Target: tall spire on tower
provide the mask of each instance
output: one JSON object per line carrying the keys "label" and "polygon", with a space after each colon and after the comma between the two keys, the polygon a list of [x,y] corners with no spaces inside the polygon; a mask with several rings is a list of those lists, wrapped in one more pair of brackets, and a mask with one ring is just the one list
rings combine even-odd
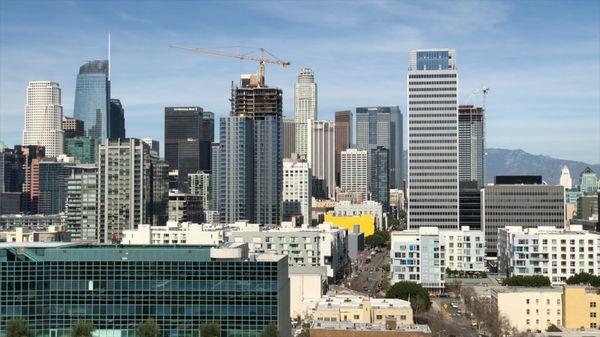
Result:
{"label": "tall spire on tower", "polygon": [[110,82],[111,74],[111,64],[110,60],[111,54],[111,36],[109,31],[108,36],[108,79]]}

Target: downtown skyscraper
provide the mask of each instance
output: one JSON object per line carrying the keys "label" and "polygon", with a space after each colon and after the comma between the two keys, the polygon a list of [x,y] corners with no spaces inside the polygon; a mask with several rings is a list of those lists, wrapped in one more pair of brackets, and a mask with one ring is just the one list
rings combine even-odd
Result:
{"label": "downtown skyscraper", "polygon": [[458,228],[459,221],[458,156],[458,110],[457,101],[458,89],[456,59],[456,51],[451,49],[411,50],[409,57],[408,86],[408,174],[408,228],[417,228],[424,226],[432,226],[442,228]]}
{"label": "downtown skyscraper", "polygon": [[80,67],[76,82],[76,86],[74,108],[74,118],[84,122],[85,136],[95,140],[96,142],[101,143],[109,137],[110,84],[109,64],[109,60],[93,60],[86,63]]}
{"label": "downtown skyscraper", "polygon": [[61,90],[58,83],[47,81],[32,81],[28,83],[27,92],[27,103],[25,106],[25,121],[23,135],[23,145],[44,146],[46,157],[56,157],[64,153],[64,133],[62,129],[63,109],[61,103]]}
{"label": "downtown skyscraper", "polygon": [[402,188],[402,163],[403,141],[403,132],[402,115],[398,106],[379,106],[377,107],[360,107],[356,108],[356,145],[358,149],[369,151],[379,146],[386,147],[389,151],[389,178],[391,188]]}
{"label": "downtown skyscraper", "polygon": [[335,114],[335,162],[336,182],[336,186],[340,186],[341,180],[340,181],[341,159],[341,152],[351,147],[352,143],[352,112],[349,110],[345,110],[343,111],[336,111]]}
{"label": "downtown skyscraper", "polygon": [[164,131],[165,147],[165,160],[169,165],[171,170],[178,170],[178,189],[183,192],[188,193],[188,174],[200,171],[209,172],[211,169],[211,144],[214,139],[214,113],[205,111],[200,107],[165,107],[165,127]]}
{"label": "downtown skyscraper", "polygon": [[220,136],[218,172],[218,205],[219,215],[222,222],[231,222],[242,220],[263,224],[278,224],[281,218],[282,188],[282,89],[260,85],[256,75],[242,75],[239,86],[232,87],[231,115],[220,119]]}
{"label": "downtown skyscraper", "polygon": [[484,111],[482,107],[476,107],[472,105],[460,105],[458,111],[458,129],[459,151],[459,177],[461,182],[470,181],[477,181],[477,188],[482,188],[485,182],[484,167],[485,140],[484,135],[485,128],[484,123]]}
{"label": "downtown skyscraper", "polygon": [[309,128],[312,127],[308,122],[310,120],[314,121],[317,117],[317,85],[314,80],[314,74],[311,68],[304,68],[299,71],[297,82],[295,85],[295,94],[294,98],[295,104],[295,110],[294,119],[296,126],[296,132],[295,134],[296,140],[295,144],[296,152],[301,159],[307,159],[308,147],[308,138]]}

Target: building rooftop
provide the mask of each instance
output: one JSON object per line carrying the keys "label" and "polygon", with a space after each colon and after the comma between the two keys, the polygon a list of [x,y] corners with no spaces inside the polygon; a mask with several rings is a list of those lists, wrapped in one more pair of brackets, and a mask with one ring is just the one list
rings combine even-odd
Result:
{"label": "building rooftop", "polygon": [[505,287],[492,289],[493,292],[500,293],[522,293],[539,292],[558,293],[562,293],[563,290],[562,287],[515,287],[507,286]]}
{"label": "building rooftop", "polygon": [[386,331],[407,332],[411,332],[430,333],[431,331],[427,325],[420,325],[412,324],[410,325],[398,324],[394,330],[387,329],[385,325],[381,324],[354,323],[348,322],[338,322],[324,321],[316,320],[311,325],[311,329],[321,329],[344,330],[369,331]]}

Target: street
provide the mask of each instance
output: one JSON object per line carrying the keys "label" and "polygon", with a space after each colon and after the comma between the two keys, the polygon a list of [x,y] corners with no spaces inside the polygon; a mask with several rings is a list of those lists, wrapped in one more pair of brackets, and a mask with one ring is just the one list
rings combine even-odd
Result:
{"label": "street", "polygon": [[[371,253],[375,250],[370,249],[363,252],[352,268],[353,272],[346,280],[343,284],[356,291],[368,294],[369,296],[376,297],[380,295],[381,279],[384,273],[381,267],[389,261],[389,253],[387,249],[383,249],[371,257]],[[370,258],[371,262],[367,263],[367,258]]]}
{"label": "street", "polygon": [[[441,311],[441,316],[449,320],[450,323],[457,332],[456,337],[475,337],[479,336],[477,329],[472,323],[475,322],[464,312],[464,305],[460,298],[432,298],[433,307]],[[443,330],[439,336],[444,336]],[[453,302],[457,307],[452,307]]]}

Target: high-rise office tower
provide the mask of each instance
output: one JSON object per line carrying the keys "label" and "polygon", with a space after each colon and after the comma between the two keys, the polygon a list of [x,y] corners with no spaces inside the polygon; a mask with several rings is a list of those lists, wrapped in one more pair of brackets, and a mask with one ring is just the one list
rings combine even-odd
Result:
{"label": "high-rise office tower", "polygon": [[292,158],[292,153],[296,153],[295,145],[296,143],[296,127],[294,119],[290,118],[283,118],[282,123],[282,135],[283,151],[283,155],[282,153],[283,158]]}
{"label": "high-rise office tower", "polygon": [[389,210],[390,180],[391,173],[389,169],[390,157],[390,150],[382,146],[378,146],[370,150],[368,158],[370,162],[369,169],[369,191],[371,195],[371,199],[378,202],[382,205],[384,213]]}
{"label": "high-rise office tower", "polygon": [[521,226],[525,228],[535,228],[541,226],[551,226],[559,228],[563,228],[565,224],[565,214],[564,187],[559,185],[555,186],[543,184],[541,176],[496,176],[494,185],[487,185],[482,189],[481,204],[482,227],[485,231],[486,251],[488,255],[496,256],[498,241],[498,229],[508,226]]}
{"label": "high-rise office tower", "polygon": [[198,195],[183,193],[176,191],[171,191],[167,194],[169,195],[168,206],[168,221],[184,222],[203,223],[204,219],[202,203],[202,198]]}
{"label": "high-rise office tower", "polygon": [[166,187],[168,171],[167,164],[159,160],[145,143],[138,139],[112,139],[101,145],[99,150],[98,175],[98,240],[103,243],[118,241],[123,230],[128,229],[133,229],[139,224],[143,224],[160,222],[159,216],[165,217],[168,192]]}
{"label": "high-rise office tower", "polygon": [[218,174],[219,186],[219,213],[221,221],[230,222],[243,219],[262,224],[278,224],[281,216],[282,180],[282,148],[281,144],[282,112],[282,89],[259,85],[256,75],[242,75],[239,86],[232,87],[231,116],[220,119],[220,149]]}
{"label": "high-rise office tower", "polygon": [[188,175],[189,183],[189,194],[199,196],[202,198],[202,206],[204,210],[212,210],[213,208],[211,179],[212,181],[211,173],[210,173],[200,171],[196,173],[191,173]]}
{"label": "high-rise office tower", "polygon": [[484,165],[485,142],[484,133],[485,129],[483,108],[470,105],[460,105],[458,111],[458,131],[459,153],[459,179],[461,182],[466,181],[476,181],[479,188],[483,187],[485,182]]}
{"label": "high-rise office tower", "polygon": [[367,151],[355,149],[348,149],[341,152],[341,188],[343,192],[358,192],[362,194],[364,200],[367,200],[368,188],[368,156]]}
{"label": "high-rise office tower", "polygon": [[61,91],[58,83],[47,81],[30,81],[27,90],[27,103],[25,106],[25,122],[23,134],[23,145],[44,146],[46,157],[56,157],[64,153],[64,134],[62,129],[63,109],[61,105]]}
{"label": "high-rise office tower", "polygon": [[310,120],[306,123],[309,127],[307,136],[308,144],[307,160],[312,172],[315,189],[319,188],[322,193],[318,193],[314,190],[312,194],[318,197],[324,195],[330,199],[335,199],[335,123],[331,121],[316,121]]}
{"label": "high-rise office tower", "polygon": [[70,174],[70,167],[74,163],[68,163],[50,158],[45,158],[40,162],[39,169],[39,188],[40,192],[39,196],[38,213],[43,214],[56,214],[65,212],[65,207],[67,196],[67,181]]}
{"label": "high-rise office tower", "polygon": [[559,184],[567,189],[571,189],[572,187],[572,179],[570,173],[570,171],[567,165],[563,165],[561,172],[560,180]]}
{"label": "high-rise office tower", "polygon": [[458,154],[458,123],[456,51],[451,49],[439,49],[437,50],[416,50],[410,52],[408,78],[408,146],[408,228],[427,226],[456,229],[459,223]]}
{"label": "high-rise office tower", "polygon": [[210,112],[205,112],[201,107],[165,107],[165,160],[173,171],[175,169],[179,170],[179,190],[183,192],[188,192],[187,179],[188,173],[194,173],[198,171],[210,171],[211,167],[211,144],[214,140],[214,114]]}
{"label": "high-rise office tower", "polygon": [[109,136],[108,130],[110,93],[109,60],[94,60],[87,62],[80,67],[76,82],[76,86],[74,108],[74,118],[84,121],[85,135],[101,143]]}
{"label": "high-rise office tower", "polygon": [[403,146],[402,115],[398,106],[380,106],[376,107],[360,107],[356,108],[356,147],[361,150],[369,150],[378,146],[383,146],[389,150],[390,159],[389,163],[390,173],[390,183],[391,187],[396,188],[402,187],[402,151]]}
{"label": "high-rise office tower", "polygon": [[155,152],[157,156],[160,156],[160,145],[158,140],[156,140],[149,138],[142,138],[141,140],[149,146],[151,150]]}
{"label": "high-rise office tower", "polygon": [[335,112],[335,162],[336,182],[336,186],[340,186],[340,174],[341,164],[340,160],[341,152],[351,147],[352,141],[352,113],[349,109],[344,111],[339,111]]}
{"label": "high-rise office tower", "polygon": [[124,109],[119,99],[110,99],[109,107],[108,124],[108,138],[114,139],[115,138],[125,138],[126,136],[125,122],[124,113]]}
{"label": "high-rise office tower", "polygon": [[214,141],[211,145],[211,202],[211,206],[210,210],[215,211],[219,211],[219,171],[220,149],[220,143]]}
{"label": "high-rise office tower", "polygon": [[297,81],[295,85],[295,113],[294,117],[296,128],[296,152],[301,159],[307,159],[308,147],[308,137],[307,135],[309,126],[308,120],[317,120],[317,86],[314,80],[314,74],[311,68],[304,68],[299,71]]}
{"label": "high-rise office tower", "polygon": [[596,194],[598,191],[598,179],[596,174],[590,167],[586,167],[580,174],[580,189],[581,193],[586,194]]}
{"label": "high-rise office tower", "polygon": [[71,235],[71,240],[87,240],[94,241],[98,240],[97,233],[97,192],[98,188],[97,183],[97,166],[94,164],[78,164],[70,168],[70,175],[67,179],[67,190],[66,205],[67,227]]}
{"label": "high-rise office tower", "polygon": [[39,177],[39,166],[41,161],[45,156],[45,148],[42,146],[28,145],[30,146],[15,146],[15,150],[23,155],[24,159],[23,163],[24,179],[22,190],[24,199],[23,204],[24,210],[28,213],[38,213],[38,204],[40,192]]}
{"label": "high-rise office tower", "polygon": [[288,221],[293,217],[297,218],[299,223],[310,225],[311,221],[311,203],[312,199],[311,184],[312,177],[311,170],[308,163],[303,161],[298,161],[295,159],[284,159],[283,164],[283,187],[282,198],[283,204],[282,208],[283,216],[283,220]]}
{"label": "high-rise office tower", "polygon": [[84,125],[83,121],[67,116],[63,116],[62,124],[62,128],[64,133],[64,138],[84,137]]}

